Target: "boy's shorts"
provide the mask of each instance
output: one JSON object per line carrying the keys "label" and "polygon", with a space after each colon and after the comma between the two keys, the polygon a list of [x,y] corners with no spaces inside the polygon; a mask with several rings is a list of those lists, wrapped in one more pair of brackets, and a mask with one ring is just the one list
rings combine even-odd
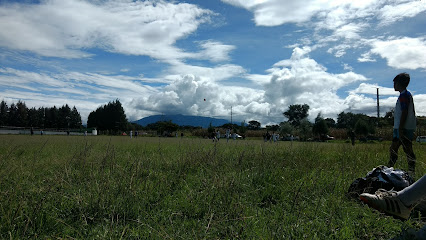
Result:
{"label": "boy's shorts", "polygon": [[[403,129],[403,134],[408,140],[412,141],[414,138],[414,130],[411,130]],[[400,139],[399,129],[393,129],[393,141],[399,141]]]}

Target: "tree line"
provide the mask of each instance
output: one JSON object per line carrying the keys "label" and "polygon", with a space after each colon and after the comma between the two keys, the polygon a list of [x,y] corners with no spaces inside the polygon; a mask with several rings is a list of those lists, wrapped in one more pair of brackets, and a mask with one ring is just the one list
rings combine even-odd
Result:
{"label": "tree line", "polygon": [[[390,130],[393,126],[394,116],[394,111],[391,110],[382,117],[373,117],[360,113],[356,114],[351,112],[340,112],[337,117],[337,122],[331,118],[324,118],[320,112],[312,123],[308,119],[310,106],[306,104],[296,104],[289,106],[287,111],[283,112],[283,116],[288,119],[277,125],[266,126],[266,131],[276,132],[282,135],[299,135],[302,139],[315,138],[321,140],[326,139],[331,129],[338,129],[345,130],[349,133],[352,132],[360,138],[366,138],[377,133],[377,129],[389,128]],[[417,128],[418,134],[424,134],[424,130],[426,125],[426,119],[423,117],[417,117]],[[260,129],[261,123],[255,120],[251,120],[248,124],[248,128],[253,130]]]}
{"label": "tree line", "polygon": [[[288,119],[276,125],[266,126],[266,131],[279,133],[283,136],[290,135],[295,135],[299,136],[303,139],[313,138],[312,137],[321,139],[327,136],[331,128],[338,129],[345,129],[354,133],[360,136],[374,135],[377,128],[392,128],[393,124],[393,110],[386,113],[384,117],[371,117],[364,114],[356,114],[349,112],[341,112],[337,117],[337,122],[331,118],[324,118],[320,112],[312,123],[308,119],[310,106],[306,104],[296,104],[289,106],[287,111],[283,112],[283,117]],[[58,108],[56,106],[52,107],[28,108],[24,102],[20,101],[9,106],[4,100],[0,104],[0,126],[30,127],[41,128],[71,129],[82,128],[82,124],[81,117],[75,106],[71,108],[66,104]],[[87,128],[96,128],[100,131],[106,131],[107,134],[119,134],[123,131],[136,130],[157,130],[161,135],[165,132],[173,132],[179,129],[186,129],[190,131],[195,131],[199,128],[179,126],[171,122],[159,122],[149,125],[145,128],[135,123],[129,123],[124,110],[120,101],[117,99],[101,106],[89,114],[87,124]],[[217,128],[231,129],[241,134],[245,134],[247,130],[261,130],[261,123],[255,120],[250,120],[247,125],[244,121],[241,125],[233,124],[226,124]],[[425,118],[418,118],[418,129],[423,129],[426,124]],[[208,128],[209,133],[214,131],[214,126]]]}
{"label": "tree line", "polygon": [[56,106],[52,107],[28,108],[24,102],[20,101],[10,104],[10,106],[3,100],[0,104],[0,126],[28,127],[43,128],[68,129],[72,128],[73,129],[82,127],[82,122],[81,117],[75,106],[72,109],[66,104],[58,108]]}

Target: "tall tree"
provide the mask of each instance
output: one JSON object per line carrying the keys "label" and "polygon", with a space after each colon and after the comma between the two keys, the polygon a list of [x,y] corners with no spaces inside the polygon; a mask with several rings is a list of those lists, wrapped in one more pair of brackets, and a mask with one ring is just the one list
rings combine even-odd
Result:
{"label": "tall tree", "polygon": [[353,129],[356,123],[354,114],[350,112],[346,113],[344,112],[340,112],[342,113],[338,114],[337,122],[336,127],[338,128],[342,128]]}
{"label": "tall tree", "polygon": [[101,130],[127,130],[128,123],[123,107],[118,99],[114,101],[100,107],[94,111],[89,114],[88,121],[88,127],[95,127]]}
{"label": "tall tree", "polygon": [[59,128],[69,128],[71,123],[71,110],[67,103],[66,105],[64,105],[58,109],[58,121],[57,123]]}
{"label": "tall tree", "polygon": [[7,104],[3,99],[0,104],[0,126],[8,125],[8,120],[9,108]]}
{"label": "tall tree", "polygon": [[336,127],[336,123],[334,119],[330,118],[326,118],[324,119],[329,129],[330,128],[334,128]]}
{"label": "tall tree", "polygon": [[28,126],[34,127],[38,127],[41,126],[41,122],[39,116],[38,110],[34,107],[28,110]]}
{"label": "tall tree", "polygon": [[301,105],[302,104],[297,104],[293,105],[290,105],[288,110],[285,112],[283,114],[293,126],[298,127],[303,119],[305,119],[308,117],[309,105],[305,104]]}
{"label": "tall tree", "polygon": [[301,120],[300,123],[299,128],[298,126],[299,136],[302,138],[300,139],[306,140],[312,136],[312,123],[307,120],[309,119],[305,118]]}
{"label": "tall tree", "polygon": [[54,107],[50,108],[46,108],[45,111],[45,124],[44,124],[46,128],[58,128],[58,117],[59,113],[58,108],[57,109],[55,105]]}
{"label": "tall tree", "polygon": [[324,137],[328,132],[329,130],[326,122],[322,116],[321,117],[321,113],[319,113],[315,119],[315,122],[312,128],[313,133],[320,136],[320,138]]}
{"label": "tall tree", "polygon": [[71,116],[69,117],[71,117],[70,122],[71,122],[70,127],[73,128],[80,128],[82,126],[82,122],[80,113],[77,110],[75,106],[74,106],[71,112]]}
{"label": "tall tree", "polygon": [[18,119],[18,109],[16,105],[17,104],[12,103],[9,108],[8,120],[7,125],[12,126],[16,126],[16,119]]}
{"label": "tall tree", "polygon": [[255,120],[252,120],[248,122],[248,129],[255,130],[256,130],[260,129],[261,123]]}
{"label": "tall tree", "polygon": [[38,108],[37,113],[38,117],[37,117],[39,120],[39,124],[36,126],[43,128],[45,128],[45,122],[46,122],[45,118],[45,114],[46,108],[42,107],[40,108]]}
{"label": "tall tree", "polygon": [[21,127],[23,127],[27,126],[28,122],[28,109],[25,103],[19,100],[17,104],[16,105],[17,109],[17,113],[15,121],[16,124],[14,125]]}
{"label": "tall tree", "polygon": [[280,134],[284,136],[288,135],[292,135],[294,130],[294,127],[287,121],[285,122],[281,122],[280,125]]}
{"label": "tall tree", "polygon": [[367,136],[370,131],[369,127],[366,121],[362,119],[360,119],[356,122],[355,127],[355,132],[357,135],[366,136]]}

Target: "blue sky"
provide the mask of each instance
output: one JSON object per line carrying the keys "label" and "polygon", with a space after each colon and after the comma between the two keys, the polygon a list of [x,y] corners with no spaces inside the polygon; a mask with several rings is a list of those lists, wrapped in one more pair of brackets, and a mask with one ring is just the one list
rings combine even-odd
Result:
{"label": "blue sky", "polygon": [[331,1],[317,0],[294,1],[268,0],[190,0],[184,1],[78,0],[12,1],[0,0],[0,98],[10,103],[22,100],[30,107],[46,107],[68,105],[76,106],[85,122],[89,113],[98,107],[119,98],[130,121],[156,114],[185,114],[230,119],[231,107],[234,121],[258,120],[263,125],[278,123],[285,120],[282,114],[292,104],[309,104],[311,121],[319,112],[325,117],[336,118],[341,111],[376,115],[376,88],[380,93],[381,116],[394,107],[398,94],[393,89],[392,79],[400,72],[408,72],[412,79],[408,89],[413,92],[417,115],[426,116],[426,28],[426,4],[424,0],[407,1],[403,0],[335,0]]}

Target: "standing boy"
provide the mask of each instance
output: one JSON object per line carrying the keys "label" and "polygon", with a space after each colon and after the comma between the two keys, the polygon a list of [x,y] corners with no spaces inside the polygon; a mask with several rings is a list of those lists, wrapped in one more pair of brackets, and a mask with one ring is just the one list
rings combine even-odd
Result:
{"label": "standing boy", "polygon": [[410,81],[410,77],[408,73],[400,73],[393,79],[395,91],[399,91],[400,95],[398,98],[395,109],[394,114],[393,140],[390,149],[390,159],[388,165],[389,167],[393,167],[396,162],[398,158],[398,150],[401,145],[403,146],[403,149],[407,156],[408,166],[408,172],[414,179],[416,158],[412,148],[412,141],[414,138],[414,134],[416,127],[416,118],[415,114],[413,98],[411,94],[407,89],[407,87]]}

